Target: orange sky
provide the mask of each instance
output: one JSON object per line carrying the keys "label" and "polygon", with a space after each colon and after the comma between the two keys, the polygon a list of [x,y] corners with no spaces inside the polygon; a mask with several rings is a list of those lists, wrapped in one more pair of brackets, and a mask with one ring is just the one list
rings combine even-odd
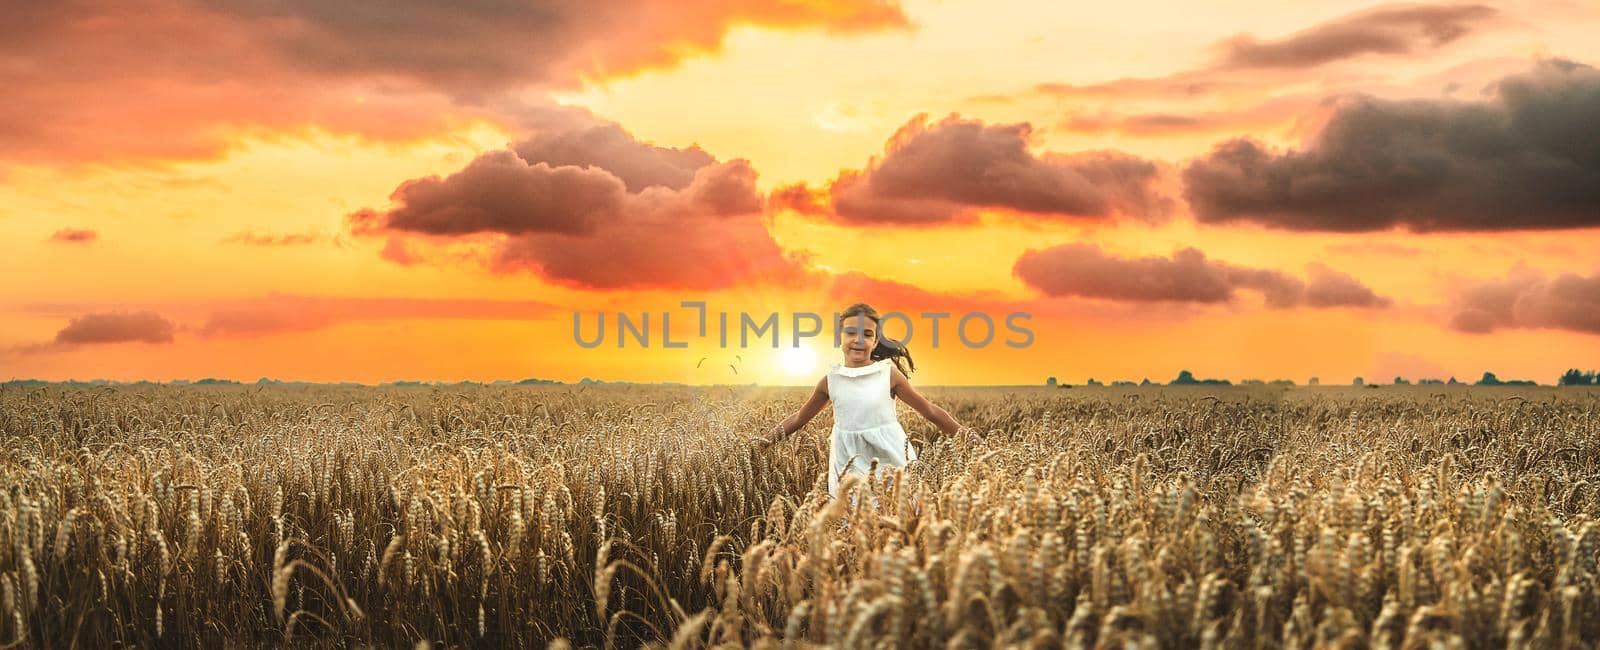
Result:
{"label": "orange sky", "polygon": [[[810,384],[840,355],[823,335],[792,352],[756,344],[740,349],[693,338],[684,300],[705,300],[713,312],[779,313],[785,347],[793,312],[829,313],[861,300],[885,312],[1031,313],[1032,346],[965,348],[945,329],[939,348],[915,331],[916,381],[937,385],[1170,379],[1183,368],[1205,377],[1347,381],[1496,374],[1551,383],[1566,367],[1600,368],[1600,147],[1590,122],[1600,106],[1600,5],[1562,0],[1527,0],[1473,5],[1145,1],[1083,6],[1022,2],[541,4],[525,11],[390,4],[382,16],[340,5],[286,2],[271,12],[221,0],[143,0],[29,8],[0,32],[0,235],[0,379],[276,378],[321,381],[560,379]],[[670,312],[680,349],[615,347],[615,313]],[[573,339],[573,313],[608,316],[606,344],[586,350]]]}

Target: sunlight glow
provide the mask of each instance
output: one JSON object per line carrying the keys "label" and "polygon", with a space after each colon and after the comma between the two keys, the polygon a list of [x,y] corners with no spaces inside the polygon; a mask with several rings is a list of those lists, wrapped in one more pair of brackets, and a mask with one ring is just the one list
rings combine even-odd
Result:
{"label": "sunlight glow", "polygon": [[783,368],[791,375],[799,375],[812,371],[816,365],[816,354],[810,347],[788,347],[780,351],[780,362]]}

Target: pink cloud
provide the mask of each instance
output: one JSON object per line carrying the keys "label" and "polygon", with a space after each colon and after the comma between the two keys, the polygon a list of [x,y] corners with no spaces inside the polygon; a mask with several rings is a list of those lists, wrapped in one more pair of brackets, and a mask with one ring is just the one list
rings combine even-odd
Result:
{"label": "pink cloud", "polygon": [[357,210],[348,220],[357,236],[387,236],[383,257],[402,264],[449,261],[451,248],[480,247],[486,269],[496,273],[532,272],[558,284],[594,289],[655,288],[721,288],[749,282],[786,282],[801,277],[804,260],[779,248],[762,219],[763,200],[755,187],[757,173],[744,159],[719,162],[698,148],[677,149],[638,142],[615,125],[568,120],[559,122],[508,149],[483,154],[454,175],[405,181],[392,195],[390,208]]}
{"label": "pink cloud", "polygon": [[1348,275],[1318,265],[1312,268],[1309,284],[1282,271],[1244,267],[1210,259],[1196,248],[1182,248],[1168,257],[1153,256],[1129,258],[1113,256],[1090,244],[1072,243],[1041,250],[1028,250],[1016,262],[1012,271],[1023,282],[1049,296],[1070,296],[1116,301],[1218,304],[1232,302],[1238,289],[1248,289],[1261,293],[1268,307],[1285,308],[1307,304],[1313,307],[1385,307],[1390,303]]}
{"label": "pink cloud", "polygon": [[1458,290],[1453,298],[1456,312],[1450,324],[1457,330],[1472,333],[1486,333],[1505,328],[1553,328],[1600,335],[1600,273],[1587,276],[1566,272],[1553,278],[1520,264],[1510,270],[1505,278],[1470,284]]}
{"label": "pink cloud", "polygon": [[1043,218],[1096,219],[1120,216],[1151,220],[1166,216],[1171,202],[1156,191],[1160,170],[1154,163],[1114,151],[1036,154],[1030,150],[1032,128],[1028,123],[989,125],[952,114],[932,125],[921,114],[900,128],[889,140],[883,156],[871,159],[863,170],[845,170],[821,192],[801,186],[786,186],[773,194],[774,205],[844,222],[897,224],[917,226],[974,222],[976,209],[995,209]]}
{"label": "pink cloud", "polygon": [[53,338],[56,345],[99,344],[133,342],[158,343],[169,343],[174,340],[175,324],[150,310],[137,312],[112,312],[87,314],[73,319]]}
{"label": "pink cloud", "polygon": [[52,242],[74,244],[86,244],[94,241],[98,238],[98,234],[95,230],[66,228],[59,230],[52,234],[48,241]]}
{"label": "pink cloud", "polygon": [[377,4],[293,0],[269,3],[252,0],[141,0],[125,3],[88,0],[9,7],[0,35],[0,85],[6,88],[6,102],[0,102],[0,145],[7,161],[54,163],[206,157],[219,155],[239,132],[329,130],[388,140],[413,140],[471,119],[509,121],[518,91],[571,87],[583,78],[618,76],[676,64],[681,58],[718,49],[727,30],[739,23],[848,33],[907,28],[910,21],[890,2],[789,2],[782,0],[728,3],[711,0],[639,4],[616,0],[441,4],[414,0]]}

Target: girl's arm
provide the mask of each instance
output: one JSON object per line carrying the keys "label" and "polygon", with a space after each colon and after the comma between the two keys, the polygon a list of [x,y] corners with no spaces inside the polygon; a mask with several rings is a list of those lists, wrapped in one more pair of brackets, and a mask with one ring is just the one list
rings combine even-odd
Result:
{"label": "girl's arm", "polygon": [[808,400],[793,414],[774,427],[763,439],[766,444],[773,444],[782,440],[792,433],[804,427],[819,412],[829,399],[827,388],[827,379],[825,375],[819,382]]}
{"label": "girl's arm", "polygon": [[891,393],[906,403],[928,420],[940,428],[946,435],[955,436],[965,431],[968,439],[974,442],[983,440],[974,429],[962,425],[942,408],[932,403],[918,392],[910,383],[908,378],[896,367],[891,366],[892,377],[891,382]]}

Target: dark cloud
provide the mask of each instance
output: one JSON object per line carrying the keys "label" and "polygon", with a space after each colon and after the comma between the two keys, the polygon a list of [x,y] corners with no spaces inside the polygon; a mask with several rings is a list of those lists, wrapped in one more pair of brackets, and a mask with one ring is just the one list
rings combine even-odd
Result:
{"label": "dark cloud", "polygon": [[1491,280],[1466,286],[1458,291],[1454,300],[1456,312],[1451,321],[1452,327],[1463,332],[1485,333],[1504,328],[1553,328],[1600,335],[1600,273],[1585,277],[1570,272],[1551,278],[1520,264],[1501,280]]}
{"label": "dark cloud", "polygon": [[[627,210],[654,209],[691,199],[685,207],[716,215],[759,211],[761,198],[753,192],[755,173],[747,164],[723,165],[701,176],[699,171],[716,166],[714,157],[695,146],[679,149],[637,141],[617,124],[600,122],[587,114],[570,111],[548,111],[528,120],[541,130],[505,150],[483,154],[454,174],[405,181],[389,197],[396,206],[386,211],[363,210],[351,217],[358,231],[385,229],[435,235],[460,235],[485,232],[512,235],[539,233],[593,234],[602,223],[622,220]],[[391,250],[397,262],[412,259],[401,244]]]}
{"label": "dark cloud", "polygon": [[1222,55],[1219,68],[1306,68],[1367,54],[1397,55],[1435,49],[1462,38],[1497,15],[1497,10],[1481,5],[1403,5],[1379,8],[1323,23],[1278,40],[1262,41],[1248,35],[1235,36],[1218,45]]}
{"label": "dark cloud", "polygon": [[465,168],[442,179],[437,176],[409,180],[401,184],[389,197],[397,206],[383,213],[368,210],[359,212],[352,218],[364,229],[379,220],[388,229],[435,235],[457,235],[481,232],[516,234],[534,232],[591,233],[600,221],[614,218],[621,211],[627,190],[621,180],[601,168],[570,166],[553,167],[544,163],[530,164],[511,150],[485,153],[468,164]]}
{"label": "dark cloud", "polygon": [[743,159],[701,168],[689,186],[678,192],[656,187],[629,198],[628,205],[616,218],[599,224],[593,233],[577,236],[528,235],[509,238],[496,251],[490,267],[498,271],[532,270],[559,284],[593,289],[652,288],[720,289],[748,283],[791,283],[802,277],[803,260],[782,250],[772,238],[760,216],[761,200],[754,187],[755,173]]}
{"label": "dark cloud", "polygon": [[[1280,271],[1240,267],[1213,261],[1207,270],[1216,272],[1229,287],[1231,300],[1231,291],[1235,288],[1255,290],[1262,295],[1266,306],[1276,308],[1286,308],[1295,306],[1301,303],[1305,292],[1305,283],[1298,279]],[[1189,248],[1179,253],[1191,252],[1198,256],[1199,250]],[[1202,265],[1206,265],[1202,256],[1201,261]]]}
{"label": "dark cloud", "polygon": [[1306,149],[1277,154],[1250,140],[1229,140],[1183,170],[1185,193],[1198,220],[1209,223],[1245,221],[1291,230],[1370,231],[1400,226],[1416,232],[1578,228],[1600,226],[1600,129],[1594,128],[1594,115],[1600,115],[1600,70],[1570,62],[1546,61],[1528,73],[1505,78],[1495,86],[1495,100],[1483,104],[1448,101],[1391,101],[1368,97],[1353,98],[1338,108],[1324,129]]}
{"label": "dark cloud", "polygon": [[229,136],[246,127],[291,130],[314,126],[376,138],[409,140],[473,120],[506,121],[507,106],[556,88],[674,65],[683,58],[717,50],[733,25],[854,32],[908,28],[910,23],[896,4],[881,1],[823,2],[688,0],[670,3],[638,3],[615,0],[464,1],[325,2],[320,0],[69,0],[62,2],[8,3],[0,31],[0,85],[7,93],[0,105],[0,147],[8,160],[65,162],[209,156],[223,151]]}
{"label": "dark cloud", "polygon": [[1259,291],[1268,307],[1283,308],[1306,304],[1316,307],[1345,306],[1376,307],[1388,306],[1388,301],[1377,296],[1351,277],[1314,265],[1310,284],[1280,271],[1243,267],[1209,259],[1196,248],[1184,248],[1167,257],[1154,256],[1134,258],[1115,257],[1090,244],[1074,243],[1041,250],[1027,250],[1013,265],[1013,274],[1023,282],[1049,296],[1072,296],[1119,301],[1152,302],[1230,303],[1239,289]]}
{"label": "dark cloud", "polygon": [[427,0],[394,0],[382,3],[325,2],[320,0],[201,0],[218,13],[274,27],[260,30],[260,43],[298,67],[329,75],[397,75],[470,96],[491,89],[538,83],[570,83],[582,75],[624,74],[646,68],[671,65],[684,55],[718,50],[724,31],[734,23],[799,28],[820,27],[841,33],[909,27],[907,18],[895,3],[881,1],[797,3],[772,0],[733,3],[699,0],[657,4],[607,0],[544,0],[528,2],[477,0],[441,4]]}
{"label": "dark cloud", "polygon": [[[532,271],[555,283],[587,288],[612,289],[649,287],[714,288],[759,281],[794,281],[801,272],[801,260],[781,249],[771,237],[762,218],[763,201],[755,186],[757,174],[745,159],[719,162],[698,148],[676,149],[641,143],[613,124],[573,123],[568,120],[504,151],[484,154],[453,175],[406,181],[391,197],[395,205],[387,210],[360,210],[349,217],[355,234],[389,236],[382,257],[406,265],[448,259],[450,245],[471,243],[467,236],[489,237],[483,261],[494,272]],[[632,181],[621,178],[607,165],[616,167]]]}
{"label": "dark cloud", "polygon": [[386,139],[407,139],[443,129],[462,117],[485,119],[489,113],[478,106],[453,105],[443,92],[415,83],[398,83],[392,78],[321,75],[298,68],[264,43],[281,24],[247,21],[237,14],[199,6],[188,0],[133,0],[129,2],[73,0],[59,3],[31,3],[26,16],[14,21],[13,7],[7,6],[6,32],[0,38],[0,87],[6,88],[6,101],[0,103],[0,148],[6,161],[58,163],[202,157],[219,154],[240,126],[293,130],[313,123],[330,130]]}
{"label": "dark cloud", "polygon": [[591,166],[603,169],[622,180],[628,192],[637,193],[652,185],[677,190],[683,189],[692,181],[696,170],[714,162],[714,158],[697,146],[681,149],[657,146],[636,140],[617,124],[601,124],[564,130],[555,130],[539,133],[512,147],[519,157],[530,164],[545,163],[553,167],[570,166]]}
{"label": "dark cloud", "polygon": [[[1263,41],[1249,35],[1237,35],[1212,45],[1218,59],[1210,65],[1157,77],[1133,77],[1088,84],[1040,83],[1031,90],[1041,94],[1067,99],[1127,101],[1138,98],[1185,100],[1243,91],[1257,91],[1287,82],[1301,82],[1305,70],[1364,55],[1400,55],[1421,53],[1447,45],[1494,21],[1498,14],[1494,9],[1479,5],[1397,5],[1351,14],[1322,23],[1280,39]],[[1187,115],[1151,115],[1133,128],[1158,128],[1185,121]],[[994,100],[993,96],[973,99]]]}
{"label": "dark cloud", "polygon": [[1053,296],[1076,296],[1117,300],[1180,301],[1212,303],[1229,301],[1233,295],[1234,285],[1223,267],[1207,260],[1200,250],[1189,248],[1178,251],[1170,258],[1151,257],[1128,259],[1114,257],[1089,244],[1067,244],[1047,249],[1026,251],[1016,262],[1013,269],[1015,275],[1034,288]]}
{"label": "dark cloud", "polygon": [[54,344],[61,345],[94,344],[131,342],[168,343],[174,340],[175,327],[172,322],[154,312],[142,311],[138,312],[113,312],[88,314],[72,319],[69,324],[55,335]]}
{"label": "dark cloud", "polygon": [[91,243],[98,238],[98,234],[95,230],[66,228],[57,231],[50,236],[49,241],[60,243],[83,244]]}
{"label": "dark cloud", "polygon": [[846,222],[918,225],[972,222],[975,209],[990,208],[1042,216],[1094,219],[1116,215],[1152,219],[1165,215],[1169,202],[1154,189],[1160,172],[1154,163],[1130,155],[1109,151],[1035,155],[1029,149],[1032,127],[1027,124],[988,125],[952,114],[930,126],[921,114],[902,127],[891,138],[882,157],[872,159],[864,170],[843,172],[821,193],[797,186],[785,187],[773,195],[775,204],[809,214],[823,214]]}

